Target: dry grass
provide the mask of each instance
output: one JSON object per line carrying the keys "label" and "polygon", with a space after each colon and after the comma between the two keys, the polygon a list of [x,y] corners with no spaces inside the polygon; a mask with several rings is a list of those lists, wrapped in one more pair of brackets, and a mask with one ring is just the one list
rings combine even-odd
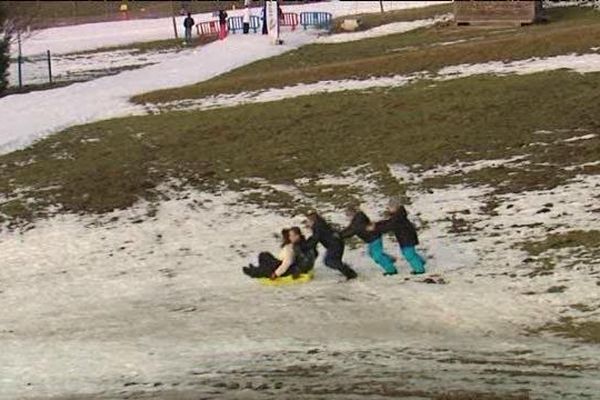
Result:
{"label": "dry grass", "polygon": [[[367,164],[379,175],[378,184],[388,194],[396,194],[403,189],[388,176],[387,163],[420,164],[423,169],[439,164],[504,157],[533,152],[526,144],[541,140],[535,131],[565,129],[552,136],[553,140],[577,135],[575,127],[598,133],[600,125],[597,97],[600,89],[599,75],[557,72],[501,77],[481,76],[442,82],[432,86],[425,82],[392,90],[327,94],[202,112],[183,112],[109,120],[72,128],[43,140],[24,150],[0,157],[0,192],[10,194],[11,206],[0,206],[0,211],[11,221],[40,213],[49,204],[61,205],[62,211],[99,213],[130,206],[140,198],[152,199],[157,185],[172,177],[207,190],[213,190],[222,183],[243,190],[243,177],[262,177],[275,183],[292,183],[296,178],[317,176],[323,173],[336,174],[348,167]],[[541,169],[554,167],[535,166],[516,175],[497,173],[493,170],[468,177],[471,184],[487,184],[514,191],[553,187],[584,171],[565,171],[550,181]],[[536,154],[540,161],[561,165],[597,160],[600,138],[590,140],[546,147],[554,150]],[[342,197],[330,200],[341,204],[350,199]],[[26,203],[23,198],[36,198],[36,203]]]}
{"label": "dry grass", "polygon": [[332,33],[339,33],[346,32],[340,27],[346,18],[360,19],[360,25],[356,31],[362,31],[386,24],[397,22],[419,20],[432,18],[439,15],[450,13],[453,11],[453,4],[442,4],[425,7],[387,11],[383,13],[376,13],[360,14],[349,17],[340,17],[333,20],[332,29]]}
{"label": "dry grass", "polygon": [[274,58],[256,62],[205,82],[179,88],[157,91],[133,97],[133,101],[139,103],[157,103],[202,97],[224,93],[235,93],[270,88],[276,88],[301,83],[312,83],[320,81],[406,74],[423,71],[435,72],[446,66],[467,63],[477,63],[495,60],[515,60],[572,53],[585,53],[600,42],[600,14],[592,10],[570,8],[551,10],[550,17],[555,21],[545,25],[536,25],[519,29],[511,28],[497,28],[457,27],[450,24],[440,25],[403,34],[393,35],[350,43],[310,45]]}

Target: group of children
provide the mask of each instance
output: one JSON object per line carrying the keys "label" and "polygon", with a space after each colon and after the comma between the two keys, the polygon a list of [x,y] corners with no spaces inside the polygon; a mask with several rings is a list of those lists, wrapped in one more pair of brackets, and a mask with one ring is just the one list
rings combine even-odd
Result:
{"label": "group of children", "polygon": [[345,247],[345,239],[357,236],[368,245],[368,253],[372,260],[384,270],[384,275],[394,275],[398,273],[395,263],[395,258],[384,252],[382,234],[390,232],[395,235],[402,254],[411,267],[413,274],[421,274],[425,272],[425,261],[414,248],[419,242],[415,226],[409,220],[404,206],[397,199],[389,202],[386,219],[378,222],[371,222],[367,215],[357,207],[351,206],[347,208],[346,213],[351,221],[347,227],[339,232],[335,230],[316,212],[312,212],[307,215],[307,226],[312,230],[312,236],[306,239],[298,226],[282,230],[283,241],[280,252],[277,257],[267,252],[260,253],[257,266],[251,264],[243,268],[243,272],[250,277],[257,278],[267,277],[273,279],[284,276],[291,275],[297,277],[312,270],[318,254],[316,245],[321,244],[325,249],[324,264],[330,268],[338,270],[348,279],[354,279],[357,275],[355,271],[342,260]]}

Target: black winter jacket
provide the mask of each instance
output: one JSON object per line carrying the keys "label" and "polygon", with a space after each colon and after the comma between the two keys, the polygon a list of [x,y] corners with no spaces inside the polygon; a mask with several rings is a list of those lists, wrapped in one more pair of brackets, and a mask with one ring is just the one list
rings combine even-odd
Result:
{"label": "black winter jacket", "polygon": [[224,10],[220,10],[218,15],[220,24],[223,25],[227,23],[228,14]]}
{"label": "black winter jacket", "polygon": [[318,216],[312,229],[313,233],[311,237],[307,239],[307,245],[310,247],[316,247],[317,244],[320,243],[327,249],[334,248],[339,248],[344,246],[344,243],[339,234],[324,220],[319,216]]}
{"label": "black winter jacket", "polygon": [[341,237],[345,239],[349,238],[355,235],[365,242],[368,243],[372,242],[380,237],[381,237],[381,233],[376,231],[369,231],[365,228],[370,224],[370,220],[366,214],[359,210],[354,216],[349,226],[340,232]]}
{"label": "black winter jacket", "polygon": [[400,209],[389,217],[389,219],[376,223],[376,232],[381,233],[393,232],[397,240],[401,247],[407,247],[416,246],[419,242],[415,226],[408,220],[406,210],[404,207],[400,207]]}
{"label": "black winter jacket", "polygon": [[305,273],[313,269],[316,260],[318,256],[318,253],[315,246],[311,247],[309,241],[304,240],[299,243],[294,245],[295,264],[296,264],[298,268],[300,273]]}
{"label": "black winter jacket", "polygon": [[184,27],[187,28],[192,28],[194,26],[195,22],[193,18],[191,17],[186,17],[184,21]]}

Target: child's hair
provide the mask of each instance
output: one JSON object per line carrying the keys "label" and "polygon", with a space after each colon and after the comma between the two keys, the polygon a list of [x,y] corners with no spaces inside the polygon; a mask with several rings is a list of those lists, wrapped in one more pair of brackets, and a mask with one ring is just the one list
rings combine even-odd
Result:
{"label": "child's hair", "polygon": [[392,209],[399,209],[401,206],[402,208],[402,202],[400,198],[396,197],[389,199],[388,207]]}
{"label": "child's hair", "polygon": [[290,229],[286,228],[285,228],[281,230],[282,242],[281,248],[291,243],[290,236],[289,238]]}
{"label": "child's hair", "polygon": [[290,227],[290,231],[295,233],[296,234],[300,237],[302,241],[306,240],[304,235],[302,233],[301,229],[299,227],[295,226],[291,228]]}
{"label": "child's hair", "polygon": [[407,211],[402,202],[400,198],[393,198],[389,200],[388,207],[393,210],[395,211],[393,212],[399,214],[403,217],[407,217]]}
{"label": "child's hair", "polygon": [[312,210],[306,214],[306,217],[309,221],[314,222],[316,221],[318,217],[318,213],[316,211]]}
{"label": "child's hair", "polygon": [[354,203],[349,203],[351,204],[346,205],[345,210],[346,214],[349,215],[353,215],[357,214],[360,210],[360,209],[358,205]]}

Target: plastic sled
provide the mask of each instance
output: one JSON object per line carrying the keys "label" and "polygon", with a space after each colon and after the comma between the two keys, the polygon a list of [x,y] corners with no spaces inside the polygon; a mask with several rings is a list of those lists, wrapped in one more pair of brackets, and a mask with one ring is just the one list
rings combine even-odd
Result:
{"label": "plastic sled", "polygon": [[257,280],[262,284],[268,286],[273,286],[290,285],[304,283],[308,282],[312,280],[314,276],[314,271],[309,272],[304,274],[300,274],[298,278],[294,279],[292,275],[288,275],[283,277],[276,278],[274,281],[269,278],[258,278]]}

